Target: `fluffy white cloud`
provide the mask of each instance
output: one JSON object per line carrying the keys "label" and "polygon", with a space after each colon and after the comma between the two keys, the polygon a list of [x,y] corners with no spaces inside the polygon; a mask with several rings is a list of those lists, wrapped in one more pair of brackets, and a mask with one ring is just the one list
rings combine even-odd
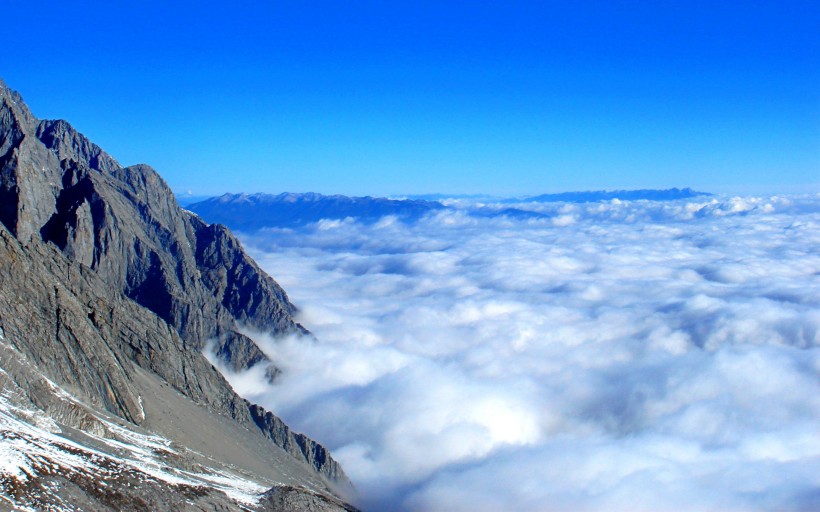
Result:
{"label": "fluffy white cloud", "polygon": [[316,340],[256,339],[284,372],[272,387],[263,383],[260,369],[228,377],[241,393],[274,409],[290,424],[328,445],[359,488],[366,508],[389,510],[807,510],[820,501],[820,196],[585,203],[583,204],[462,205],[408,224],[391,217],[367,226],[352,219],[321,223],[299,230],[265,230],[241,237],[257,261],[286,288]]}

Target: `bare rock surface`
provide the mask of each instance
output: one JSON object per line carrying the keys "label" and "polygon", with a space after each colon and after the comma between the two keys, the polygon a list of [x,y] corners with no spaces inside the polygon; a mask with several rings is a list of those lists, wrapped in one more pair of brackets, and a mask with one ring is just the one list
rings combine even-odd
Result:
{"label": "bare rock surface", "polygon": [[318,512],[333,511],[341,509],[351,512],[355,512],[356,509],[340,501],[324,495],[308,492],[295,488],[287,486],[279,486],[272,489],[265,493],[262,499],[263,504],[271,510],[279,512],[285,512],[295,510],[306,510]]}
{"label": "bare rock surface", "polygon": [[[206,344],[216,342],[218,356],[236,372],[257,364],[273,365],[241,328],[274,334],[308,332],[292,318],[295,310],[283,289],[245,254],[238,240],[223,226],[211,225],[179,208],[169,188],[156,172],[146,165],[124,167],[64,121],[40,121],[31,114],[19,95],[0,82],[0,379],[3,383],[0,414],[0,456],[19,461],[30,473],[20,474],[0,466],[0,506],[58,508],[67,503],[82,510],[270,510],[285,500],[262,498],[267,489],[287,486],[290,502],[291,510],[346,510],[339,496],[352,489],[343,471],[320,444],[290,430],[277,417],[238,396],[201,353]],[[171,447],[166,453],[132,456],[144,436],[158,436]],[[75,453],[79,466],[53,470],[49,458]],[[235,487],[214,484],[222,477],[246,483]],[[156,472],[146,460],[163,460]],[[314,508],[315,499],[331,508]],[[209,479],[198,475],[224,475]]]}

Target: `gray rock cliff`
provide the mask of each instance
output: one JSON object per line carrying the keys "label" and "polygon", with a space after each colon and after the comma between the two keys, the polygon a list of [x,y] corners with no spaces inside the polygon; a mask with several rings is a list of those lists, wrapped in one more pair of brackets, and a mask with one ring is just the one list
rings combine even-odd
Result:
{"label": "gray rock cliff", "polygon": [[[204,457],[212,464],[222,464],[274,489],[253,507],[269,509],[280,503],[305,503],[319,510],[346,509],[335,494],[350,487],[343,471],[320,444],[290,430],[279,418],[239,397],[201,353],[207,342],[216,341],[218,354],[230,369],[241,370],[268,360],[251,339],[240,333],[240,327],[275,334],[308,332],[293,319],[294,308],[283,289],[245,254],[238,240],[223,226],[211,225],[179,208],[169,188],[156,172],[146,165],[124,167],[64,121],[41,121],[32,115],[18,94],[0,82],[0,350],[0,376],[6,379],[17,411],[25,405],[83,436],[107,437],[114,429],[104,426],[117,420],[130,429],[143,429],[183,446],[186,464]],[[234,509],[223,492],[210,489],[204,499],[215,509]],[[160,498],[129,496],[126,486],[121,488],[123,504],[160,503]],[[80,494],[86,474],[60,480]],[[109,505],[86,494],[92,509],[106,509]],[[170,496],[192,490],[169,490],[152,482]],[[228,440],[236,445],[229,450],[223,446]],[[0,498],[5,485],[0,477]]]}

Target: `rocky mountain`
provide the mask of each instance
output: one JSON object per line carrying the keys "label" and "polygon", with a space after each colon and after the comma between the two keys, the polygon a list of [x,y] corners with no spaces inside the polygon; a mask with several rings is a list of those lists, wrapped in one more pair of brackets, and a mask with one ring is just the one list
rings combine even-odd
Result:
{"label": "rocky mountain", "polygon": [[374,222],[385,216],[391,215],[407,220],[416,219],[432,211],[443,209],[443,205],[437,202],[420,200],[405,200],[371,197],[351,197],[340,195],[329,196],[315,193],[284,193],[276,195],[257,193],[255,194],[226,194],[188,205],[187,209],[210,221],[226,225],[236,230],[249,231],[267,227],[296,227],[326,219],[331,220],[339,220],[351,217],[363,222]]}
{"label": "rocky mountain", "polygon": [[238,241],[225,226],[203,222],[197,215],[179,208],[171,191],[158,174],[146,165],[124,167],[64,121],[42,121],[33,116],[19,95],[0,81],[0,420],[0,508],[66,510],[353,510],[343,500],[352,489],[343,471],[323,446],[293,431],[269,411],[240,398],[202,353],[210,343],[228,366],[237,370],[260,364],[274,365],[241,329],[278,334],[308,332],[292,318],[295,311],[284,290],[246,255]]}

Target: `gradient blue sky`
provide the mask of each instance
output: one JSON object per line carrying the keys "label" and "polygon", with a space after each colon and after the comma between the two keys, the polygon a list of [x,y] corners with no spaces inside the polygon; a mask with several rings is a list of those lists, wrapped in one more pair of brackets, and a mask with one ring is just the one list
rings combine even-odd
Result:
{"label": "gradient blue sky", "polygon": [[666,2],[353,1],[187,2],[37,2],[13,0],[4,3],[4,47],[0,76],[21,93],[39,118],[65,118],[125,164],[148,162],[177,190],[211,195],[228,191],[311,191],[352,194],[453,193],[525,194],[568,190],[686,186],[729,193],[820,191],[820,2]]}

